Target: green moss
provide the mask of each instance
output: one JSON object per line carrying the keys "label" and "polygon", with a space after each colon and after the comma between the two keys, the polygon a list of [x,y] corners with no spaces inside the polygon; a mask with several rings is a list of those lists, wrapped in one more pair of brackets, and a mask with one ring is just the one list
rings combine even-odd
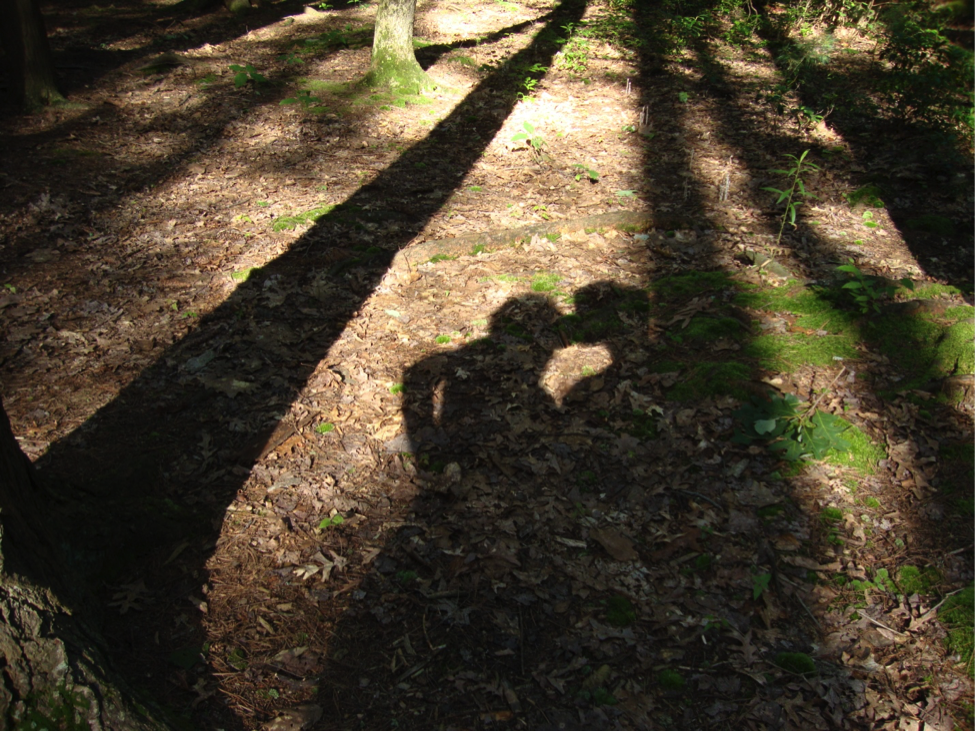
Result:
{"label": "green moss", "polygon": [[686,682],[684,678],[679,672],[669,669],[662,669],[657,674],[657,683],[664,689],[670,691],[680,691],[684,689]]}
{"label": "green moss", "polygon": [[757,360],[762,367],[774,371],[789,371],[808,364],[824,366],[835,365],[836,358],[847,359],[855,359],[859,356],[856,346],[856,340],[848,334],[817,336],[798,334],[770,334],[756,337],[744,349],[746,355]]}
{"label": "green moss", "polygon": [[975,307],[968,305],[962,305],[946,308],[943,316],[950,321],[954,322],[958,321],[975,319]]}
{"label": "green moss", "polygon": [[531,283],[531,290],[534,292],[549,292],[553,291],[561,280],[560,276],[554,273],[538,272],[533,277]]}
{"label": "green moss", "polygon": [[334,205],[323,204],[304,212],[290,216],[284,216],[275,218],[272,222],[272,231],[294,230],[299,225],[312,223],[332,212],[337,207]]}
{"label": "green moss", "polygon": [[677,361],[667,360],[662,360],[654,363],[649,366],[649,371],[652,373],[672,373],[679,372],[685,368],[686,364]]}
{"label": "green moss", "polygon": [[940,338],[943,329],[937,324],[924,319],[891,315],[887,315],[869,322],[865,327],[865,333],[869,339],[875,342],[880,352],[888,357],[898,367],[915,378],[923,376],[927,371],[933,349]]}
{"label": "green moss", "polygon": [[975,664],[973,664],[973,636],[975,636],[975,612],[973,608],[975,604],[975,588],[970,585],[961,592],[947,599],[938,617],[948,630],[947,644],[951,651],[958,654],[970,677],[975,678]]}
{"label": "green moss", "polygon": [[656,294],[658,301],[666,303],[677,300],[681,300],[700,295],[704,293],[721,290],[732,286],[733,282],[726,272],[719,271],[715,272],[694,272],[662,278],[650,286],[650,290]]}
{"label": "green moss", "polygon": [[811,657],[804,653],[794,652],[781,652],[775,655],[774,661],[777,666],[791,673],[799,675],[810,675],[818,673],[815,663]]}
{"label": "green moss", "polygon": [[975,373],[975,331],[975,323],[968,321],[961,321],[950,325],[944,332],[937,345],[931,369],[933,373],[946,375],[969,374]]}
{"label": "green moss", "polygon": [[926,568],[922,570],[912,565],[905,565],[898,570],[897,581],[897,587],[903,595],[924,594],[930,594],[941,581],[940,573],[933,568]]}
{"label": "green moss", "polygon": [[834,507],[825,507],[821,513],[821,520],[825,523],[833,523],[842,521],[843,517],[843,512],[841,509]]}
{"label": "green moss", "polygon": [[90,711],[90,703],[83,694],[69,691],[65,683],[61,682],[55,690],[42,694],[35,692],[30,693],[25,700],[22,715],[19,719],[14,719],[16,727],[22,729],[88,729],[86,721]]}
{"label": "green moss", "polygon": [[854,425],[841,418],[837,418],[837,422],[843,426],[842,436],[848,442],[848,449],[842,453],[831,452],[826,462],[853,468],[861,475],[871,475],[875,473],[878,463],[886,456],[883,448],[873,443],[867,435]]}
{"label": "green moss", "polygon": [[740,322],[734,318],[724,317],[717,318],[699,315],[694,317],[681,333],[687,340],[706,343],[710,343],[718,339],[729,338],[739,340],[745,337],[744,328]]}
{"label": "green moss", "polygon": [[609,598],[606,602],[606,619],[609,624],[618,627],[626,627],[633,624],[637,618],[636,611],[630,600],[620,594]]}
{"label": "green moss", "polygon": [[945,217],[933,214],[925,214],[907,221],[907,229],[918,231],[944,236],[949,236],[953,235],[955,228],[954,222],[950,219]]}
{"label": "green moss", "polygon": [[932,299],[950,297],[965,294],[957,287],[934,283],[922,284],[917,286],[913,296],[917,299]]}
{"label": "green moss", "polygon": [[751,378],[751,368],[745,364],[733,361],[712,363],[699,363],[691,367],[690,373],[669,391],[668,397],[680,401],[687,401],[710,396],[726,395],[741,399],[747,396],[745,385]]}

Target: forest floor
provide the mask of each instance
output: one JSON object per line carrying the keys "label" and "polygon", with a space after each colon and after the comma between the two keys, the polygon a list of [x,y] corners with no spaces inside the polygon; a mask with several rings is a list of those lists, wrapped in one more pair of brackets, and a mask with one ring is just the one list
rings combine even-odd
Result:
{"label": "forest floor", "polygon": [[[70,104],[29,118],[1,110],[2,395],[16,435],[53,492],[51,512],[70,570],[96,590],[112,655],[131,683],[186,728],[831,728],[948,729],[972,726],[971,634],[972,528],[972,174],[913,128],[878,118],[806,115],[803,99],[769,95],[781,73],[767,44],[709,37],[659,56],[574,30],[614,27],[614,5],[460,0],[418,8],[418,57],[439,87],[423,96],[362,91],[353,84],[368,70],[373,4],[319,10],[282,2],[235,18],[221,11],[195,16],[175,5],[61,3],[45,12]],[[809,197],[778,241],[783,210],[764,188],[789,186],[780,170],[805,151],[818,169],[802,174]],[[837,30],[839,73],[859,74],[877,60],[862,37]],[[758,434],[774,426],[799,453],[826,439],[823,458],[788,461]],[[851,260],[875,293],[862,313],[843,288]]]}

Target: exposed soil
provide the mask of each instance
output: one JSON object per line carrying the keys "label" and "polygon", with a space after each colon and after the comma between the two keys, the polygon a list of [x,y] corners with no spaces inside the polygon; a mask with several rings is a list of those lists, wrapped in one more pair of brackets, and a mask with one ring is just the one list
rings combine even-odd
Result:
{"label": "exposed soil", "polygon": [[[950,728],[971,723],[972,679],[944,645],[937,604],[972,580],[972,521],[946,497],[951,486],[971,484],[972,380],[957,379],[962,399],[918,404],[922,391],[897,392],[899,361],[866,348],[854,359],[772,373],[747,358],[749,391],[792,393],[850,421],[885,452],[871,475],[828,461],[793,470],[760,446],[731,443],[741,396],[713,388],[694,398],[674,397],[686,373],[656,368],[662,350],[693,363],[744,342],[680,340],[690,320],[729,303],[737,286],[780,284],[776,270],[807,284],[829,283],[849,258],[869,274],[960,287],[937,307],[972,304],[972,175],[925,146],[917,129],[861,118],[807,124],[776,112],[762,95],[778,72],[767,51],[713,40],[669,57],[644,57],[592,39],[581,67],[555,57],[564,26],[612,12],[611,7],[460,0],[418,10],[419,58],[441,87],[425,100],[350,90],[368,68],[372,5],[317,11],[283,2],[238,18],[219,12],[192,17],[171,6],[61,4],[45,12],[72,105],[27,118],[4,106],[0,212],[3,399],[21,445],[55,491],[53,514],[72,572],[92,581],[115,659],[131,681],[184,725],[205,728]],[[812,199],[777,244],[781,210],[763,187],[782,185],[783,155],[807,151],[820,169],[805,180]],[[925,592],[908,595],[849,586],[908,565],[937,570]],[[747,333],[802,331],[786,313],[735,310]],[[699,272],[724,272],[731,278],[692,292],[652,284]],[[603,334],[571,330],[585,311],[614,313],[623,325]],[[956,222],[955,233],[912,232],[906,222],[933,213]],[[883,185],[886,207],[868,209],[844,197],[870,183]],[[816,673],[783,668],[783,652],[808,654]],[[251,78],[237,87],[231,65],[252,66]],[[857,36],[839,36],[853,52],[868,53]]]}

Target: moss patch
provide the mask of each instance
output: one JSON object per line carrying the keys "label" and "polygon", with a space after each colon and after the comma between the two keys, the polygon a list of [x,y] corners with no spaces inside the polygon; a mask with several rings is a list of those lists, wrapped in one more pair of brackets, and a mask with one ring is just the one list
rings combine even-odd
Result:
{"label": "moss patch", "polygon": [[846,427],[842,434],[849,446],[845,452],[841,453],[831,452],[828,462],[853,468],[861,475],[870,475],[875,473],[878,462],[886,457],[884,450],[872,442],[868,436],[858,428],[839,417],[838,422]]}
{"label": "moss patch", "polygon": [[825,366],[834,364],[837,358],[844,359],[854,359],[858,357],[855,339],[849,335],[812,336],[801,334],[770,334],[755,338],[745,349],[746,355],[756,359],[763,368],[778,371],[788,371],[809,364]]}
{"label": "moss patch", "polygon": [[971,584],[961,592],[949,598],[938,616],[948,631],[947,643],[950,650],[958,655],[965,666],[969,676],[975,678],[975,663],[973,663],[973,634],[975,634],[975,611],[973,607],[975,603],[975,589]]}
{"label": "moss patch", "polygon": [[931,594],[941,580],[940,574],[933,568],[920,569],[912,565],[905,565],[898,570],[896,585],[903,595],[924,594]]}
{"label": "moss patch", "polygon": [[748,395],[744,385],[751,379],[752,371],[748,365],[734,361],[720,362],[694,364],[688,374],[682,376],[681,381],[668,392],[668,397],[678,401],[686,401],[713,396],[728,395],[742,400]]}
{"label": "moss patch", "polygon": [[733,285],[733,281],[726,272],[694,272],[662,278],[650,286],[650,290],[656,294],[658,302],[667,303],[700,295],[705,293],[723,290]]}

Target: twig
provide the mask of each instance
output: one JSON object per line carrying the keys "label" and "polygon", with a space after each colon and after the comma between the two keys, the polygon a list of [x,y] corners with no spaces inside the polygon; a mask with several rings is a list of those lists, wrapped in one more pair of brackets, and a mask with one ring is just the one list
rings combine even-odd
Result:
{"label": "twig", "polygon": [[846,369],[845,364],[836,376],[823,391],[816,400],[806,411],[806,415],[810,415],[814,413],[819,404],[822,400],[830,391],[832,387],[841,376],[842,376]]}
{"label": "twig", "polygon": [[706,496],[696,492],[682,489],[673,489],[677,492],[689,496],[695,497],[705,501],[709,503],[719,509],[724,510],[723,506]]}
{"label": "twig", "polygon": [[864,612],[862,616],[879,627],[887,630],[902,638],[908,638],[909,635],[896,630],[875,619],[868,614]]}

